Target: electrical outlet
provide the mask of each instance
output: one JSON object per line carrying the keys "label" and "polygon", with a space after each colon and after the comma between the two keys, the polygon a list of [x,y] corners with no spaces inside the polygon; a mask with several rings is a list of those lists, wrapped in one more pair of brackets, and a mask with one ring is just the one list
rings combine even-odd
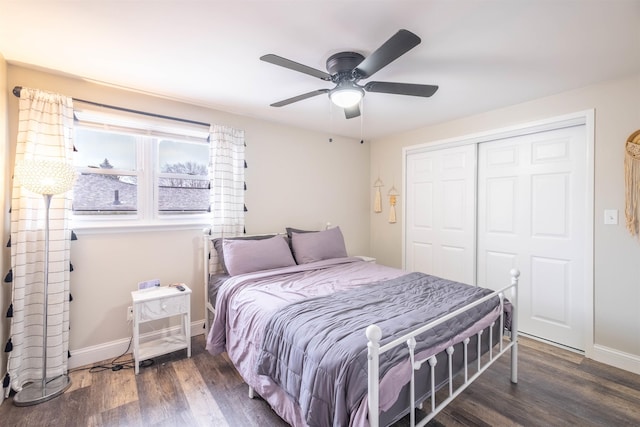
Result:
{"label": "electrical outlet", "polygon": [[129,321],[129,322],[133,320],[133,306],[129,306],[127,309],[127,321]]}

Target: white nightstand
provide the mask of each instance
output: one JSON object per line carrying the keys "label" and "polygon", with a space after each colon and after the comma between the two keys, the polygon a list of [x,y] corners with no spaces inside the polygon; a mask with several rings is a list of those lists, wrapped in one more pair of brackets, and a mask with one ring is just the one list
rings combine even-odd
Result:
{"label": "white nightstand", "polygon": [[[139,364],[143,360],[182,349],[187,349],[187,357],[191,357],[190,320],[190,305],[191,289],[184,285],[185,290],[181,291],[175,287],[160,287],[136,291],[132,291],[133,313],[133,349],[135,368],[135,374],[139,374]],[[143,342],[140,342],[140,336],[139,331],[141,323],[167,318],[180,315],[182,322],[179,333],[169,335]]]}

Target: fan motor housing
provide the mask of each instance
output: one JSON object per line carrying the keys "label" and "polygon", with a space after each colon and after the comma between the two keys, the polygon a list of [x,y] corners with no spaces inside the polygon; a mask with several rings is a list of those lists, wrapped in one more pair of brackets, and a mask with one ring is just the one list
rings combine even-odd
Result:
{"label": "fan motor housing", "polygon": [[328,72],[332,75],[346,73],[350,73],[364,60],[364,56],[358,53],[354,52],[339,52],[329,57],[326,62],[326,67]]}

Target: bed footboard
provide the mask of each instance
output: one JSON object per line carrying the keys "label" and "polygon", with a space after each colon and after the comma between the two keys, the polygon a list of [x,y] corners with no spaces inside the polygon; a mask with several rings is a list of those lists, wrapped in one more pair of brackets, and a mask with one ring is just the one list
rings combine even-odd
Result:
{"label": "bed footboard", "polygon": [[[401,345],[406,345],[409,353],[409,363],[412,368],[409,386],[409,401],[406,406],[410,415],[410,425],[419,427],[424,426],[472,383],[501,356],[510,350],[511,354],[511,382],[517,383],[517,342],[518,338],[517,317],[517,288],[520,272],[515,269],[511,271],[511,284],[447,315],[437,320],[424,325],[405,335],[382,346],[379,344],[383,333],[376,324],[368,326],[366,333],[368,340],[368,419],[371,427],[378,427],[380,410],[379,405],[379,357],[383,353]],[[470,339],[466,338],[462,343],[463,358],[462,381],[454,384],[453,354],[455,350],[452,345],[446,349],[446,360],[448,372],[448,392],[447,397],[438,401],[436,397],[436,368],[437,360],[435,356],[420,360],[416,360],[415,347],[415,337],[432,328],[496,296],[500,297],[500,313],[498,326],[494,323],[488,327],[488,337],[483,337],[484,330],[479,331],[474,341],[477,346],[474,374],[470,375],[469,368],[474,361],[468,359]],[[416,378],[415,373],[426,363],[430,366],[430,393],[429,402],[417,402],[415,392]],[[512,305],[510,339],[506,343],[502,336],[505,329],[504,296],[506,291],[510,292],[509,299]],[[488,355],[483,363],[481,350],[483,340],[488,340]],[[427,415],[416,424],[415,408],[421,408]],[[494,350],[494,334],[498,334],[498,348]]]}

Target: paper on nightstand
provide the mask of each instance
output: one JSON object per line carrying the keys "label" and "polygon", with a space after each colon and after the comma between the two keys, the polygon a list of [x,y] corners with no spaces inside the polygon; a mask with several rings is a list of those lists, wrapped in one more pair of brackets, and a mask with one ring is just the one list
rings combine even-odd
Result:
{"label": "paper on nightstand", "polygon": [[160,280],[158,279],[154,279],[145,281],[138,283],[138,290],[146,289],[160,286]]}

